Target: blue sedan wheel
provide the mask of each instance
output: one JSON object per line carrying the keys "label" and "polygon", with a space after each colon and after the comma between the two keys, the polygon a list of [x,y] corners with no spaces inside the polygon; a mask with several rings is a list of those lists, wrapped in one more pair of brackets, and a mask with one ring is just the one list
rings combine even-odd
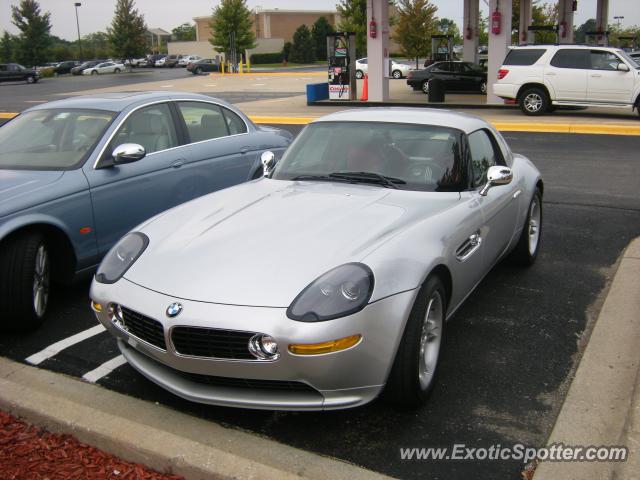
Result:
{"label": "blue sedan wheel", "polygon": [[0,284],[4,285],[0,292],[0,317],[2,321],[0,329],[7,331],[25,331],[35,328],[41,324],[44,319],[48,304],[51,275],[51,260],[47,246],[42,235],[35,233],[18,235],[5,241],[1,247],[0,262]]}

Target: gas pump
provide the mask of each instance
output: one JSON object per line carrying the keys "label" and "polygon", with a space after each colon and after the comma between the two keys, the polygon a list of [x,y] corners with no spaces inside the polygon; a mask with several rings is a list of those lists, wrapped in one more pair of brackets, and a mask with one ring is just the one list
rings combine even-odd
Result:
{"label": "gas pump", "polygon": [[328,71],[329,100],[356,100],[357,96],[355,60],[355,33],[349,32],[340,32],[327,35]]}
{"label": "gas pump", "polygon": [[431,38],[432,45],[431,54],[431,59],[433,62],[442,61],[453,61],[453,35],[445,34],[440,34],[438,35],[432,35]]}

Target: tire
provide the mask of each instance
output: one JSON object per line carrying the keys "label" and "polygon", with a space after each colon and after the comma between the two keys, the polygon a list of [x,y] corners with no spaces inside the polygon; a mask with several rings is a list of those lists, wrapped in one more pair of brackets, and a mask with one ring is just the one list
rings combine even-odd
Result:
{"label": "tire", "polygon": [[424,94],[428,94],[429,92],[429,80],[424,80],[421,85],[421,89]]}
{"label": "tire", "polygon": [[542,223],[543,217],[542,196],[540,190],[536,188],[527,212],[527,217],[521,234],[517,244],[511,255],[511,260],[515,263],[524,266],[530,266],[534,264],[539,252],[542,235]]}
{"label": "tire", "polygon": [[117,68],[115,70],[114,68],[114,73],[120,73],[121,70]]}
{"label": "tire", "polygon": [[364,73],[360,70],[356,70],[356,78],[358,79],[362,79],[364,77]]}
{"label": "tire", "polygon": [[202,74],[202,68],[198,67],[197,69],[196,67],[195,73],[199,75]]}
{"label": "tire", "polygon": [[0,326],[0,330],[7,331],[24,331],[36,329],[43,322],[47,307],[49,295],[51,272],[51,263],[47,246],[42,235],[37,233],[16,236],[5,242],[0,250]]}
{"label": "tire", "polygon": [[398,70],[394,70],[392,73],[393,78],[396,79],[401,79],[402,77],[402,72]]}
{"label": "tire", "polygon": [[480,85],[480,91],[482,94],[486,94],[487,92],[487,85],[486,81],[483,81]]}
{"label": "tire", "polygon": [[97,75],[100,73],[96,70],[93,70],[91,73],[91,75]]}
{"label": "tire", "polygon": [[526,115],[533,116],[539,116],[547,113],[548,109],[551,104],[547,93],[543,89],[536,87],[525,89],[519,97],[519,103],[521,111]]}
{"label": "tire", "polygon": [[418,407],[426,401],[436,382],[441,348],[444,332],[447,300],[444,286],[438,276],[430,276],[419,291],[405,328],[383,395],[386,400],[396,405],[404,407]]}

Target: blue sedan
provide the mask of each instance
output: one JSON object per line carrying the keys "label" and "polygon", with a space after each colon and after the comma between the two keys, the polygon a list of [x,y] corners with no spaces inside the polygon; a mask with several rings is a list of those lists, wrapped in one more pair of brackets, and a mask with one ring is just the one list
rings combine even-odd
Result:
{"label": "blue sedan", "polygon": [[84,273],[91,272],[118,239],[138,224],[172,207],[202,195],[258,177],[262,172],[260,157],[267,149],[279,156],[293,139],[290,133],[272,128],[255,126],[244,114],[225,102],[207,96],[187,93],[148,92],[108,94],[72,98],[44,104],[27,110],[0,128],[0,330],[25,330],[37,327],[45,318],[51,281],[68,283]]}

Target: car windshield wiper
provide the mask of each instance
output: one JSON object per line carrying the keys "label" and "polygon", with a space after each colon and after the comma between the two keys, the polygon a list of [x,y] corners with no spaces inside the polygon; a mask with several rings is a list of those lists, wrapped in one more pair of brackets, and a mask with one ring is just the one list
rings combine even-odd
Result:
{"label": "car windshield wiper", "polygon": [[337,180],[342,181],[346,181],[346,180],[333,177],[328,175],[314,174],[302,174],[291,178],[292,181],[308,180],[317,181],[335,181]]}
{"label": "car windshield wiper", "polygon": [[399,184],[407,184],[404,180],[398,178],[386,176],[372,172],[336,172],[329,174],[329,177],[358,182],[375,183],[383,186],[387,188],[392,188],[397,189]]}

